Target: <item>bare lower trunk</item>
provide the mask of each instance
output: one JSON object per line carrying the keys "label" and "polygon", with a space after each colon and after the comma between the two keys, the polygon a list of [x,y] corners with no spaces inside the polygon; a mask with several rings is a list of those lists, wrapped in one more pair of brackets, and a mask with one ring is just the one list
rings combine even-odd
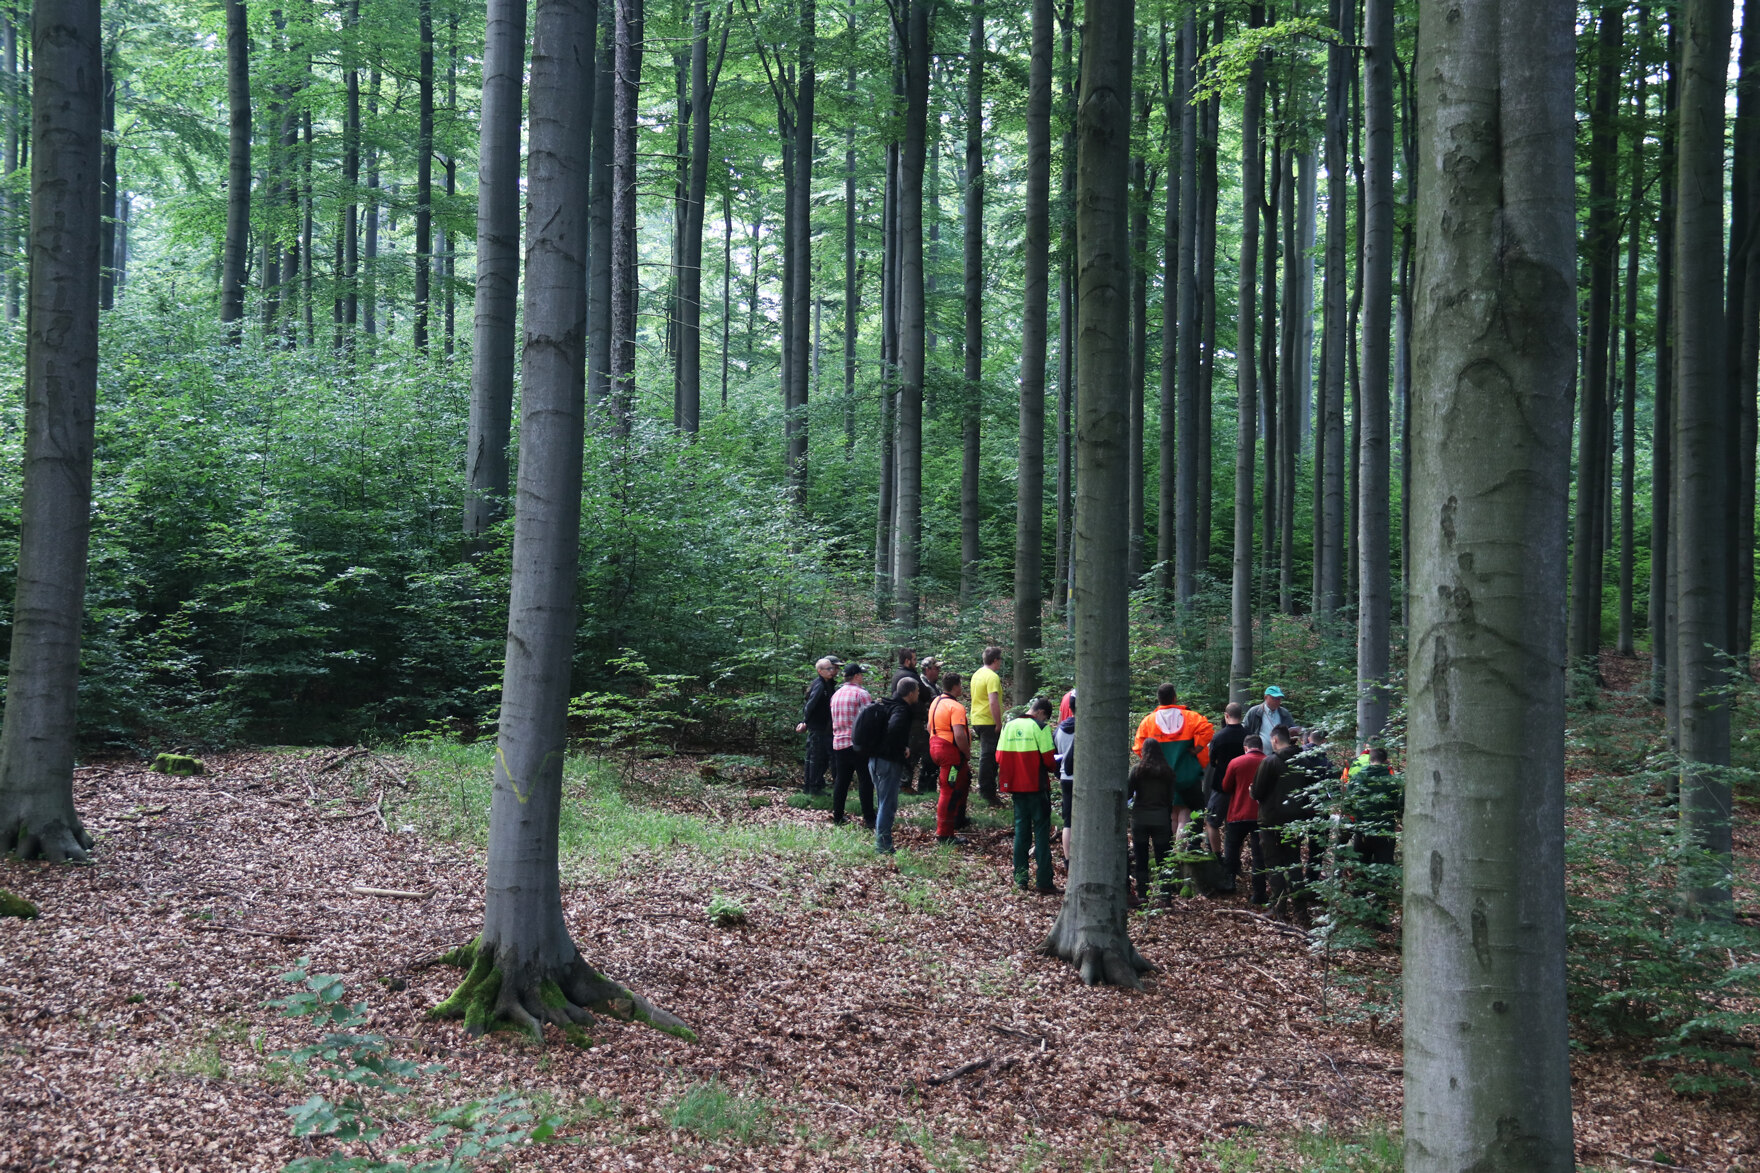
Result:
{"label": "bare lower trunk", "polygon": [[1125,785],[1129,725],[1128,585],[1121,571],[1128,553],[1125,510],[1128,497],[1127,306],[1131,266],[1126,248],[1133,0],[1089,0],[1077,132],[1080,148],[1078,200],[1081,295],[1085,311],[1079,359],[1086,386],[1078,407],[1078,457],[1074,608],[1076,619],[1076,683],[1081,695],[1080,748],[1084,754],[1076,785],[1071,869],[1062,909],[1041,950],[1076,965],[1084,982],[1137,987],[1151,966],[1133,947],[1126,928]]}
{"label": "bare lower trunk", "polygon": [[[1424,4],[1419,83],[1420,184],[1414,345],[1412,555],[1409,760],[1405,820],[1404,1168],[1411,1173],[1506,1170],[1541,1173],[1574,1169],[1565,977],[1564,830],[1564,560],[1576,287],[1573,203],[1573,6],[1553,0],[1469,0]],[[1476,440],[1495,428],[1499,444]]]}
{"label": "bare lower trunk", "polygon": [[1019,411],[1020,454],[1018,468],[1015,567],[1014,666],[1015,696],[1029,700],[1037,690],[1038,669],[1031,657],[1041,647],[1045,371],[1047,350],[1050,169],[1050,125],[1053,52],[1053,14],[1051,0],[1033,0],[1027,124],[1027,169],[1024,296]]}
{"label": "bare lower trunk", "polygon": [[35,58],[25,389],[25,459],[18,525],[17,573],[3,729],[0,733],[0,855],[12,852],[25,859],[84,859],[93,842],[75,812],[72,792],[82,611],[90,530],[98,345],[101,131],[101,27],[97,0],[36,0],[32,12]]}
{"label": "bare lower trunk", "polygon": [[251,125],[249,62],[249,35],[244,0],[226,0],[229,127],[227,213],[222,274],[221,322],[234,323],[230,336],[235,343],[242,338],[246,257],[250,237]]}
{"label": "bare lower trunk", "polygon": [[1390,416],[1392,279],[1393,275],[1393,179],[1394,127],[1392,57],[1395,50],[1393,0],[1368,0],[1365,19],[1366,163],[1362,338],[1362,449],[1360,464],[1358,571],[1359,583],[1357,686],[1357,740],[1379,737],[1389,714],[1390,620]]}
{"label": "bare lower trunk", "polygon": [[[1235,470],[1234,535],[1231,601],[1232,646],[1229,685],[1230,701],[1246,701],[1253,669],[1254,469],[1255,418],[1258,405],[1256,343],[1257,318],[1255,305],[1259,222],[1258,206],[1262,199],[1263,148],[1260,140],[1264,82],[1264,59],[1256,57],[1247,81],[1242,118],[1242,176],[1243,212],[1238,274],[1236,371],[1238,404]],[[1253,28],[1262,22],[1263,9],[1255,4],[1249,11]]]}
{"label": "bare lower trunk", "polygon": [[920,623],[920,564],[923,440],[923,396],[925,369],[925,306],[923,208],[923,180],[927,138],[928,90],[931,56],[928,0],[909,0],[904,52],[906,104],[905,137],[900,158],[899,209],[899,347],[896,486],[897,494],[893,550],[896,623],[905,631],[914,631]]}
{"label": "bare lower trunk", "polygon": [[983,269],[984,159],[982,146],[984,50],[984,0],[973,0],[968,49],[965,224],[964,229],[964,376],[966,382],[961,416],[962,450],[960,501],[961,523],[961,605],[968,606],[976,599],[978,563],[981,556],[979,482],[983,360]]}
{"label": "bare lower trunk", "polygon": [[1175,508],[1175,598],[1181,609],[1189,605],[1196,591],[1199,568],[1200,466],[1199,388],[1201,327],[1200,317],[1198,169],[1199,157],[1199,110],[1190,98],[1196,57],[1196,18],[1188,15],[1179,38],[1179,68],[1176,89],[1180,112],[1180,212],[1177,241],[1179,280],[1176,296],[1179,337],[1176,418],[1177,434]]}

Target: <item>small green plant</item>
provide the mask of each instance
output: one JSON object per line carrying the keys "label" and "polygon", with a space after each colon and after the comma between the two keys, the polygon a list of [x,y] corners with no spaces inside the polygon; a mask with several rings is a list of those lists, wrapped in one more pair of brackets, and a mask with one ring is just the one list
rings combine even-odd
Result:
{"label": "small green plant", "polygon": [[743,905],[735,899],[720,892],[714,892],[711,897],[707,910],[708,919],[717,927],[728,928],[746,924],[748,919],[747,912]]}
{"label": "small green plant", "polygon": [[669,1128],[682,1132],[688,1132],[708,1142],[726,1139],[745,1143],[759,1138],[768,1132],[771,1113],[770,1105],[762,1099],[739,1095],[714,1078],[692,1085],[663,1112]]}
{"label": "small green plant", "polygon": [[[344,984],[340,976],[308,974],[309,961],[302,958],[294,970],[280,976],[285,981],[302,984],[306,988],[272,1004],[289,1017],[306,1017],[330,1029],[317,1043],[275,1053],[278,1058],[351,1089],[336,1101],[316,1094],[289,1111],[295,1137],[326,1136],[339,1143],[358,1143],[367,1149],[368,1158],[333,1153],[301,1158],[284,1166],[284,1173],[461,1173],[511,1147],[551,1139],[559,1121],[554,1115],[539,1116],[528,1101],[511,1091],[432,1112],[433,1129],[422,1140],[393,1148],[381,1157],[379,1143],[387,1128],[378,1115],[385,1102],[408,1091],[416,1079],[444,1071],[442,1065],[420,1065],[390,1056],[388,1041],[380,1035],[359,1032],[369,1018],[365,1003],[344,1004]],[[428,1155],[412,1162],[395,1158]]]}

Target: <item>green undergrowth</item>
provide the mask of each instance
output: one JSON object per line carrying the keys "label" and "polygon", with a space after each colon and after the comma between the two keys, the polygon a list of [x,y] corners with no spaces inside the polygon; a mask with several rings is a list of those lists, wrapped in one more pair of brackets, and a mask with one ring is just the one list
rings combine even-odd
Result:
{"label": "green undergrowth", "polygon": [[738,1092],[713,1077],[707,1081],[691,1085],[662,1111],[670,1129],[691,1134],[704,1141],[748,1143],[770,1139],[774,1131],[774,1109],[767,1100]]}
{"label": "green undergrowth", "polygon": [[[1204,1155],[1215,1163],[1219,1173],[1398,1173],[1404,1168],[1400,1136],[1377,1124],[1359,1135],[1340,1135],[1329,1132],[1262,1138],[1242,1129],[1230,1138],[1205,1145]],[[1182,1167],[1176,1163],[1164,1164],[1158,1160],[1156,1169]]]}

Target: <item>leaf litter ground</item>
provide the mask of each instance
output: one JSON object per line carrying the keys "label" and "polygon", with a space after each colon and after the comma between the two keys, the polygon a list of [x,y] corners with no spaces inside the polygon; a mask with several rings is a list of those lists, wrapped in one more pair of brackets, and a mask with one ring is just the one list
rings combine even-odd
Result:
{"label": "leaf litter ground", "polygon": [[[515,1088],[563,1118],[562,1143],[522,1149],[511,1163],[519,1169],[1219,1169],[1217,1143],[1242,1130],[1267,1154],[1254,1168],[1295,1167],[1294,1141],[1319,1130],[1342,1136],[1399,1119],[1399,1025],[1369,1012],[1354,989],[1397,978],[1397,953],[1313,957],[1304,938],[1254,915],[1243,900],[1175,899],[1173,908],[1133,916],[1133,940],[1158,967],[1141,992],[1083,988],[1071,968],[1035,953],[1056,911],[1055,899],[1011,890],[1008,832],[997,817],[980,818],[971,848],[936,849],[924,807],[906,807],[897,860],[872,858],[855,827],[831,830],[826,813],[789,807],[785,788],[746,784],[712,768],[641,762],[632,788],[677,816],[749,830],[740,850],[634,849],[607,867],[570,867],[564,903],[575,940],[589,960],[687,1020],[702,1037],[694,1046],[637,1026],[601,1022],[590,1050],[499,1035],[478,1041],[424,1013],[449,993],[459,974],[432,961],[480,927],[483,870],[473,847],[428,839],[404,821],[425,783],[402,758],[320,751],[236,753],[210,760],[208,776],[176,779],[114,762],[79,770],[75,796],[99,847],[89,868],[0,863],[0,883],[42,907],[37,921],[0,920],[0,1169],[269,1170],[327,1148],[292,1139],[284,1110],[332,1086],[275,1060],[276,1050],[313,1041],[313,1028],[263,1006],[289,989],[275,978],[308,956],[314,972],[340,973],[399,1053],[451,1069],[419,1087],[392,1139],[413,1139],[430,1109]],[[1579,1054],[1574,1088],[1580,1158],[1598,1168],[1645,1169],[1661,1153],[1693,1170],[1760,1169],[1760,1114],[1753,1099],[1681,1100],[1640,1052]],[[746,924],[718,928],[706,913],[713,893],[745,910]],[[1750,821],[1738,834],[1749,866],[1760,847]],[[789,830],[786,851],[749,846]],[[356,893],[357,888],[419,893],[419,898]]]}

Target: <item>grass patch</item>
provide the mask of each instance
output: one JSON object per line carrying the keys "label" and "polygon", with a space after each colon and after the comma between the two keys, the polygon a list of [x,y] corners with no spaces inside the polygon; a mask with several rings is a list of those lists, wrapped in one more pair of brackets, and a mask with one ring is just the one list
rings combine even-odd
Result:
{"label": "grass patch", "polygon": [[[625,789],[614,767],[582,755],[571,755],[565,760],[559,839],[566,879],[611,876],[645,859],[681,849],[713,861],[734,857],[777,856],[811,859],[814,866],[872,864],[871,837],[844,833],[826,823],[753,825],[706,818],[701,811],[673,810],[661,804],[670,799],[690,800],[704,792],[703,782],[685,779],[658,786]],[[492,745],[464,746],[433,740],[411,743],[400,753],[412,768],[412,790],[387,817],[394,823],[412,824],[427,837],[486,849],[492,787]]]}
{"label": "grass patch", "polygon": [[896,1133],[897,1139],[917,1146],[928,1164],[939,1173],[961,1173],[965,1170],[979,1167],[988,1155],[988,1146],[984,1141],[954,1134],[942,1137],[935,1136],[927,1123],[909,1124],[901,1122]]}
{"label": "grass patch", "polygon": [[1398,1173],[1403,1169],[1402,1142],[1397,1135],[1378,1124],[1365,1133],[1347,1137],[1328,1133],[1298,1134],[1289,1138],[1295,1159],[1273,1154],[1265,1144],[1244,1131],[1226,1139],[1205,1146],[1205,1156],[1217,1165],[1219,1173]]}
{"label": "grass patch", "polygon": [[716,1079],[694,1084],[662,1111],[669,1128],[689,1133],[705,1141],[734,1140],[744,1143],[767,1136],[770,1129],[771,1108],[766,1100],[739,1095]]}

